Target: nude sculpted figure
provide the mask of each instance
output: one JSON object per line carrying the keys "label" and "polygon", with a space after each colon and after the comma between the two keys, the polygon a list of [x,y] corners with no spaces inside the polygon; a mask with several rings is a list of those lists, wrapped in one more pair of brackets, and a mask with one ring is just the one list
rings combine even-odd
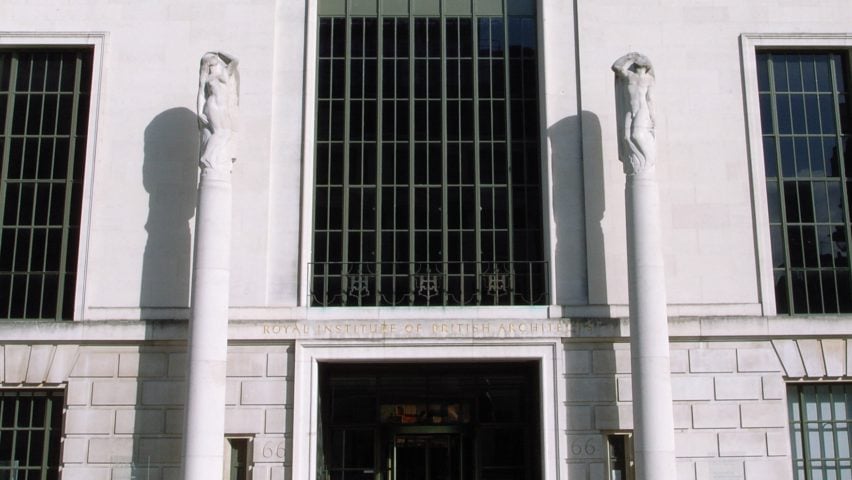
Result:
{"label": "nude sculpted figure", "polygon": [[207,52],[201,59],[197,105],[198,124],[201,132],[200,163],[203,175],[211,172],[222,173],[231,173],[231,164],[235,161],[234,152],[234,134],[238,129],[239,77],[237,68],[238,59],[221,52]]}
{"label": "nude sculpted figure", "polygon": [[622,162],[626,174],[636,174],[655,166],[655,117],[653,99],[655,76],[652,64],[646,56],[632,51],[616,60],[611,69],[616,73],[616,106],[619,137],[619,158]]}

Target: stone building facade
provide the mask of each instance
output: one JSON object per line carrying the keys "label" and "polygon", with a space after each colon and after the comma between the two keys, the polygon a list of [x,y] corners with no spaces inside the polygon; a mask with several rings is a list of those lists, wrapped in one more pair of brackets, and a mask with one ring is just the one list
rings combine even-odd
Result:
{"label": "stone building facade", "polygon": [[852,411],[852,278],[848,247],[852,226],[851,11],[844,0],[808,4],[773,1],[656,2],[519,0],[115,1],[5,0],[0,8],[0,216],[0,478],[100,479],[180,479],[198,151],[198,59],[206,51],[225,51],[239,58],[241,122],[233,185],[230,303],[223,478],[279,479],[502,478],[581,480],[631,478],[632,401],[623,171],[619,163],[611,63],[627,51],[640,50],[654,60],[662,243],[665,258],[677,479],[843,479],[852,477],[849,416]]}

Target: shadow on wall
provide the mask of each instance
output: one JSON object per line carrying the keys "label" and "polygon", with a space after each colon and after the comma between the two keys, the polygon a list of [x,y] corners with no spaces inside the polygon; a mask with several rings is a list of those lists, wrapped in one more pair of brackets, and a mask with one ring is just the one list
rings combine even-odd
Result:
{"label": "shadow on wall", "polygon": [[[601,141],[600,122],[594,113],[584,111],[580,116],[569,116],[553,124],[547,131],[552,152],[553,184],[552,188],[556,244],[553,263],[558,279],[562,279],[554,290],[556,304],[600,303],[592,296],[597,283],[605,284],[605,277],[603,253],[603,237],[600,224],[604,210],[603,171],[601,156]],[[566,282],[569,274],[572,279]]]}
{"label": "shadow on wall", "polygon": [[148,217],[145,226],[147,233],[147,241],[144,254],[141,284],[140,305],[143,309],[143,318],[152,314],[144,312],[146,308],[188,308],[190,292],[191,244],[190,223],[195,211],[197,188],[199,137],[196,114],[190,110],[182,107],[167,110],[157,115],[146,128],[144,134],[143,184],[149,195]]}
{"label": "shadow on wall", "polygon": [[598,116],[591,112],[583,111],[581,115],[583,130],[583,156],[585,179],[586,223],[587,253],[589,300],[590,304],[608,304],[607,288],[606,265],[602,224],[605,212],[605,196],[601,125]]}
{"label": "shadow on wall", "polygon": [[[592,343],[580,343],[570,342],[565,345],[566,420],[567,461],[572,472],[583,478],[610,478],[609,474],[604,472],[608,454],[607,438],[610,433],[632,431],[633,427],[631,404],[630,351],[622,345],[596,341]],[[577,325],[577,329],[586,332],[598,332],[602,329],[617,328],[617,320],[605,320],[604,326],[592,319],[588,324]],[[580,337],[573,339],[582,342]],[[619,478],[628,478],[626,474]],[[583,335],[582,331],[574,334]]]}

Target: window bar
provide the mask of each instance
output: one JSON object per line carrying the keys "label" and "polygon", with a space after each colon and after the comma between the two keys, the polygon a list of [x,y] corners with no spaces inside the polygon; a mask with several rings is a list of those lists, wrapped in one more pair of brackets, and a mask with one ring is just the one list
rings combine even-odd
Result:
{"label": "window bar", "polygon": [[800,419],[800,432],[802,441],[804,470],[805,474],[807,480],[811,479],[812,460],[810,451],[809,438],[807,432],[807,413],[805,391],[806,386],[799,386],[798,391],[799,397]]}
{"label": "window bar", "polygon": [[784,273],[786,280],[788,313],[794,313],[795,309],[793,291],[793,280],[789,239],[789,226],[787,218],[785,197],[786,191],[785,178],[783,173],[781,139],[779,129],[777,99],[775,84],[774,65],[775,60],[773,54],[768,54],[767,63],[770,90],[769,95],[771,106],[771,121],[772,129],[770,133],[773,137],[776,151],[777,179],[780,203],[781,220],[781,233],[785,256]]}
{"label": "window bar", "polygon": [[[808,313],[827,313],[824,295],[826,288],[823,282],[821,265],[817,249],[816,256],[816,265],[808,265],[805,256],[805,268],[816,268],[819,295],[819,299],[812,299],[810,293],[810,271],[806,271],[805,279],[808,292],[807,296],[808,308]],[[816,211],[817,201],[817,186],[822,186],[822,190],[826,192],[827,181],[819,182],[814,181],[814,158],[812,158],[810,148],[807,152],[810,178],[807,179],[810,192],[811,215],[813,219],[813,231],[816,238],[815,248],[819,249],[819,218]],[[805,132],[794,132],[794,136],[799,134],[809,145],[812,133],[810,122],[806,113],[804,120],[805,124]],[[823,123],[822,106],[820,101],[816,104],[818,116],[817,125],[820,139],[825,129]],[[801,77],[803,63],[800,57],[798,64]],[[802,92],[801,97],[806,109],[806,94]],[[818,100],[821,91],[818,84],[815,92]],[[811,304],[812,300],[817,300],[819,304],[816,309]],[[807,242],[804,238],[805,229],[803,227],[803,249]],[[827,171],[821,176],[826,177]],[[805,91],[803,84],[803,92]]]}
{"label": "window bar", "polygon": [[[382,87],[384,83],[384,18],[380,10],[376,20],[376,82],[376,136],[375,140],[376,146],[376,168],[374,181],[375,189],[375,195],[374,258],[375,271],[373,275],[374,281],[374,289],[373,294],[375,299],[372,305],[381,306],[383,292],[382,287],[384,259],[382,249],[383,245],[382,234],[384,228],[382,220],[383,192],[383,152],[384,148],[383,127],[383,110],[384,92]],[[394,27],[394,38],[396,33]]]}
{"label": "window bar", "polygon": [[831,435],[830,441],[832,445],[832,450],[834,454],[832,460],[836,470],[835,475],[840,474],[841,464],[841,460],[839,450],[840,446],[838,432],[839,422],[834,400],[835,394],[835,390],[833,386],[829,386],[828,393],[828,401],[830,412],[831,421],[829,424]]}
{"label": "window bar", "polygon": [[[842,61],[842,56],[831,56],[830,67],[830,78],[832,90],[832,97],[835,113],[835,123],[837,127],[835,132],[838,158],[838,174],[843,208],[841,222],[845,223],[845,230],[847,245],[852,241],[852,212],[848,211],[852,208],[852,194],[849,190],[850,180],[852,176],[852,172],[847,171],[846,156],[847,151],[843,147],[844,132],[842,130],[842,124],[841,115],[852,113],[847,103],[846,112],[841,112],[839,98],[841,94],[847,94],[847,102],[852,101],[849,94],[849,87],[847,82],[845,92],[840,92],[837,82],[838,75],[846,75],[849,79],[849,58],[848,53],[844,53],[847,63],[847,69],[843,69],[842,65],[837,65],[835,58]],[[838,311],[842,311],[840,299],[842,294],[840,290],[841,283],[836,281],[838,273],[837,264],[834,270],[836,288],[835,289]],[[841,268],[852,272],[852,260],[847,254],[846,263]],[[847,297],[852,297],[852,274],[848,274],[846,278],[850,278],[849,289],[844,293]],[[846,132],[847,142],[852,141],[848,138],[852,132]]]}
{"label": "window bar", "polygon": [[507,200],[507,218],[508,256],[509,262],[507,292],[510,305],[515,305],[516,301],[515,295],[516,259],[514,252],[514,202],[512,176],[512,164],[511,99],[511,79],[510,75],[511,49],[509,33],[511,26],[511,19],[509,15],[508,0],[503,0],[504,23],[503,34],[504,49],[503,54],[503,69],[502,73],[504,80],[503,85],[505,148],[505,185]]}
{"label": "window bar", "polygon": [[408,258],[408,269],[407,273],[409,286],[408,293],[408,303],[413,306],[416,289],[416,263],[415,259],[416,237],[415,228],[416,224],[415,217],[415,153],[416,148],[415,129],[415,66],[417,58],[415,47],[416,43],[417,31],[414,13],[409,1],[408,66],[409,70],[408,101],[409,105],[408,114],[408,137],[409,141],[408,158],[408,210],[408,247],[409,251]]}
{"label": "window bar", "polygon": [[[25,170],[23,166],[28,156],[38,157],[38,152],[30,153],[30,136],[38,133],[30,131],[30,117],[31,105],[33,101],[33,76],[32,72],[35,60],[31,55],[28,63],[28,67],[30,74],[26,88],[26,101],[27,105],[25,117],[23,136],[24,159],[19,183],[21,187],[25,184],[32,184],[32,191],[26,193],[31,196],[33,203],[35,203],[35,196],[38,185],[38,181],[23,178]],[[29,231],[26,249],[26,264],[24,304],[21,307],[24,318],[29,317],[30,289],[32,279],[34,274],[29,268],[32,264],[33,228],[35,208],[30,212],[30,218],[26,219],[22,218],[20,207],[21,201],[25,196],[24,189],[20,188],[18,193],[19,197],[18,210],[18,218],[17,223],[19,231]],[[34,140],[38,141],[36,136]]]}
{"label": "window bar", "polygon": [[345,29],[344,70],[345,74],[344,83],[344,98],[343,167],[341,201],[342,201],[341,254],[340,277],[341,301],[344,306],[348,304],[348,298],[347,291],[349,283],[349,203],[350,189],[349,174],[352,143],[350,139],[351,129],[351,80],[352,60],[351,56],[352,32],[352,23],[353,19],[348,13],[352,2],[348,1],[346,6],[347,12],[345,23]]}
{"label": "window bar", "polygon": [[[35,264],[34,249],[38,230],[36,222],[36,214],[39,196],[39,190],[43,188],[50,190],[51,180],[44,180],[36,173],[37,180],[32,180],[32,196],[34,207],[31,213],[28,226],[30,232],[27,267],[28,271],[27,293],[26,298],[25,313],[27,317],[34,316],[40,319],[43,306],[41,302],[43,291],[43,285],[45,277],[43,270],[34,269]],[[30,98],[37,96],[41,100],[39,108],[38,126],[35,132],[27,132],[34,142],[36,151],[30,156],[35,159],[35,172],[38,172],[41,160],[41,152],[40,145],[44,136],[43,126],[44,122],[44,111],[45,95],[33,92],[39,92],[38,86],[33,84],[35,75],[30,76]],[[37,59],[34,55],[30,62],[32,71],[36,70]],[[35,309],[31,308],[33,300],[37,295],[39,302]],[[70,206],[65,207],[70,210]],[[42,84],[41,91],[44,89]]]}
{"label": "window bar", "polygon": [[[0,200],[5,202],[8,191],[8,185],[7,181],[9,168],[14,105],[17,98],[15,93],[17,81],[18,57],[17,53],[9,56],[9,67],[10,77],[5,116],[5,126],[3,134],[5,139],[3,146],[2,158],[0,158]],[[15,263],[14,258],[16,248],[13,242],[12,253],[12,261],[9,276],[10,280],[8,289],[5,293],[7,296],[6,304],[4,310],[7,316],[11,316],[14,283],[15,276],[10,273],[14,270]],[[17,228],[14,228],[14,241],[16,244]],[[4,244],[2,248],[8,248]]]}
{"label": "window bar", "polygon": [[82,73],[82,61],[81,54],[75,56],[74,65],[75,71],[72,102],[72,110],[71,123],[69,131],[69,148],[65,182],[65,193],[63,219],[63,228],[60,267],[58,278],[56,315],[58,320],[62,318],[64,311],[64,296],[75,292],[65,292],[67,270],[67,266],[70,260],[68,256],[68,245],[71,240],[71,220],[73,192],[75,187],[74,174],[74,164],[72,160],[76,151],[76,144],[78,140],[78,128],[80,96]]}
{"label": "window bar", "polygon": [[19,416],[20,402],[20,398],[16,395],[14,402],[14,414],[12,426],[12,440],[10,458],[10,469],[17,474],[17,467],[16,463],[18,442],[18,435],[17,420]]}
{"label": "window bar", "polygon": [[820,456],[818,460],[819,460],[823,474],[827,474],[827,467],[826,463],[827,457],[827,446],[825,440],[825,425],[832,419],[824,419],[823,417],[822,406],[824,394],[820,391],[821,387],[816,387],[815,391],[816,420],[811,422],[816,424],[818,436]]}
{"label": "window bar", "polygon": [[482,305],[482,244],[481,197],[480,166],[481,156],[479,108],[480,97],[479,86],[479,18],[474,15],[471,22],[472,57],[471,61],[473,73],[473,106],[472,110],[473,116],[473,122],[474,182],[475,198],[474,209],[475,233],[474,238],[476,255],[474,264],[476,284],[475,293],[475,305]]}
{"label": "window bar", "polygon": [[[446,65],[448,53],[447,48],[447,41],[446,14],[445,9],[441,7],[440,16],[440,44],[441,94],[440,106],[441,124],[441,177],[442,181],[441,190],[441,236],[442,240],[441,257],[442,284],[441,301],[444,306],[448,305],[449,287],[449,215],[448,188],[448,166],[447,161],[448,139],[447,82],[448,70]],[[455,43],[458,44],[458,38]]]}

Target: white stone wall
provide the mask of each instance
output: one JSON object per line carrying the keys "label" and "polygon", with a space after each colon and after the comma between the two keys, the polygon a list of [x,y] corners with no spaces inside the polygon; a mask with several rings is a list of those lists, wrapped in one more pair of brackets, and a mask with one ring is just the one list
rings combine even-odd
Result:
{"label": "white stone wall", "polygon": [[[181,347],[165,346],[82,346],[56,345],[7,345],[0,348],[0,385],[4,388],[62,388],[66,391],[62,453],[62,476],[63,480],[179,479],[184,410],[186,355]],[[229,360],[226,409],[226,435],[250,437],[254,480],[283,479],[289,466],[292,447],[292,346],[284,344],[269,346],[233,346],[229,348]]]}
{"label": "white stone wall", "polygon": [[[609,68],[614,60],[629,51],[639,51],[651,57],[656,71],[657,140],[662,229],[666,267],[668,301],[673,307],[670,313],[682,315],[733,314],[760,314],[749,164],[743,90],[757,85],[743,85],[739,43],[741,34],[762,32],[819,34],[849,32],[852,10],[845,0],[808,3],[765,0],[742,2],[735,0],[640,3],[612,1],[577,0],[577,62],[583,126],[589,288],[589,302],[622,305],[627,303],[626,253],[624,231],[624,176],[617,158],[613,79]],[[557,55],[563,56],[563,45],[558,45]]]}
{"label": "white stone wall", "polygon": [[[312,87],[316,36],[313,3],[281,0],[116,2],[112,1],[5,0],[0,15],[0,43],[6,45],[61,44],[63,35],[102,35],[92,113],[94,119],[88,167],[91,175],[86,207],[85,249],[81,252],[80,319],[174,318],[187,315],[196,176],[197,130],[194,117],[199,57],[207,50],[224,50],[241,59],[241,122],[239,158],[234,170],[234,228],[231,301],[236,316],[250,317],[246,309],[261,307],[289,308],[305,302],[299,291],[310,252],[310,204],[313,109]],[[576,307],[596,306],[595,315],[623,315],[627,299],[623,193],[624,179],[616,153],[611,61],[629,50],[641,50],[654,61],[657,75],[659,173],[669,301],[676,315],[761,314],[745,114],[743,77],[739,41],[742,33],[847,33],[852,14],[845,0],[791,5],[770,1],[667,2],[637,6],[621,1],[540,1],[540,53],[547,240],[551,253],[554,303]]]}
{"label": "white stone wall", "polygon": [[[754,480],[792,478],[786,382],[798,380],[849,380],[847,361],[847,340],[835,339],[755,341],[672,341],[671,355],[676,451],[679,480],[707,480],[716,478]],[[605,479],[605,431],[633,430],[631,405],[630,352],[628,343],[565,341],[565,364],[568,472],[571,480]],[[832,365],[832,375],[827,376],[825,365]],[[812,365],[807,372],[804,365]]]}

